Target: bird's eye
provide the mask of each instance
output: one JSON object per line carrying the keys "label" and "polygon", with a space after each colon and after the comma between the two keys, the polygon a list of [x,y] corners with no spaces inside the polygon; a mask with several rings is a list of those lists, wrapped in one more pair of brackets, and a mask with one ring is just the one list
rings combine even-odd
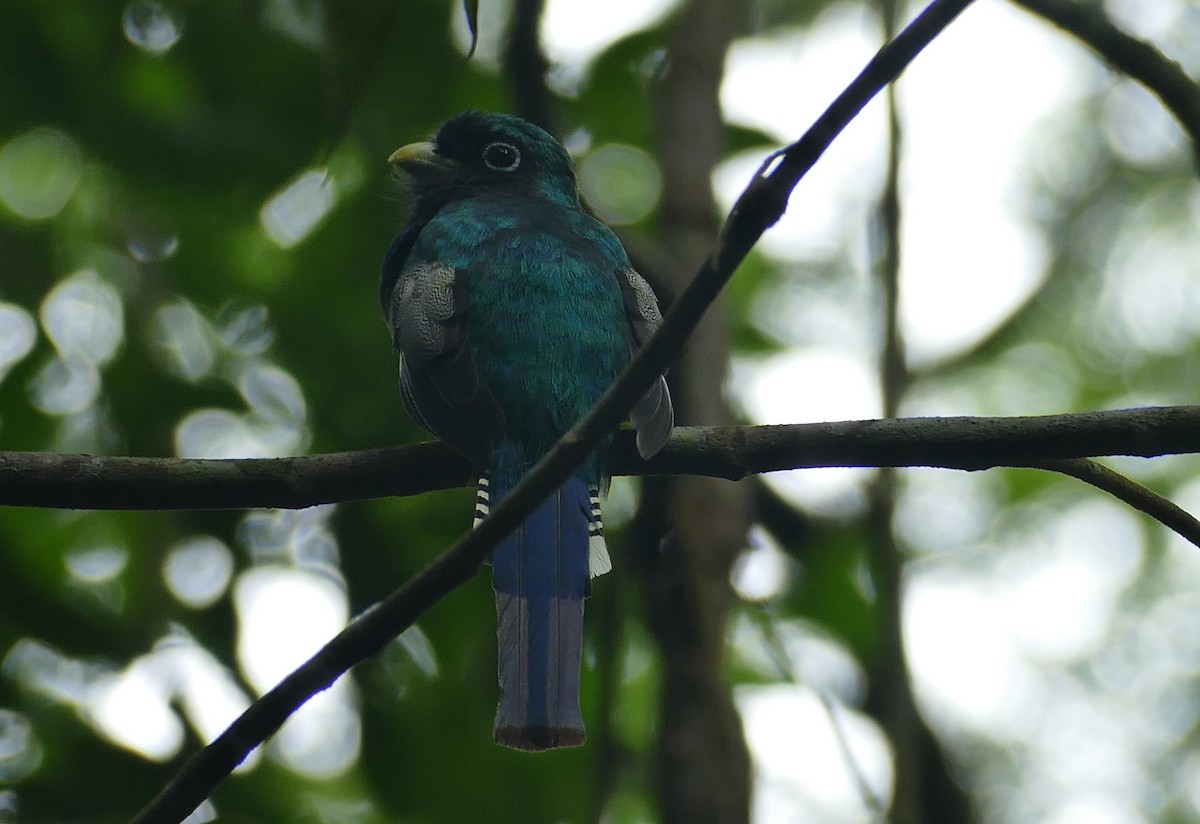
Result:
{"label": "bird's eye", "polygon": [[518,149],[511,144],[500,142],[493,142],[486,147],[482,156],[485,165],[494,171],[509,172],[516,170],[521,163],[521,155]]}

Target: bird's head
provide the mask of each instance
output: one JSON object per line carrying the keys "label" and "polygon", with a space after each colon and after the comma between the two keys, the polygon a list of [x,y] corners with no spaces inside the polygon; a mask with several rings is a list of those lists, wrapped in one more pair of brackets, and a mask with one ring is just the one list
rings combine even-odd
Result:
{"label": "bird's head", "polygon": [[484,193],[545,198],[569,207],[578,207],[579,201],[571,160],[564,148],[548,133],[523,119],[510,115],[469,111],[444,122],[431,142],[409,144],[392,153],[388,162],[407,175],[418,200],[428,198],[442,203]]}

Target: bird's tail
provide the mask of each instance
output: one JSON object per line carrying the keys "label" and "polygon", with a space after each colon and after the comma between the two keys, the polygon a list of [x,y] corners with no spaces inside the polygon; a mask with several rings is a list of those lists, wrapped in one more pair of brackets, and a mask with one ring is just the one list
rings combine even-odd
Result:
{"label": "bird's tail", "polygon": [[[494,551],[492,558],[494,587],[498,617],[498,673],[501,693],[494,729],[496,743],[523,750],[536,750],[583,745],[585,738],[579,700],[584,599],[590,592],[590,577],[611,569],[600,520],[597,490],[575,477],[558,490]],[[508,490],[490,484],[486,476],[479,481],[476,522],[486,516],[491,500],[499,500]]]}

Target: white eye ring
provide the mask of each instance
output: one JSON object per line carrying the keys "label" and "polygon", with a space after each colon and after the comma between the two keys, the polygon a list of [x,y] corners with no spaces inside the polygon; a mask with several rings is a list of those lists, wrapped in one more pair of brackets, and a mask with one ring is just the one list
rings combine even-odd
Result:
{"label": "white eye ring", "polygon": [[490,144],[485,148],[482,157],[484,164],[493,171],[510,172],[515,171],[521,163],[521,155],[519,150],[512,144],[497,141]]}

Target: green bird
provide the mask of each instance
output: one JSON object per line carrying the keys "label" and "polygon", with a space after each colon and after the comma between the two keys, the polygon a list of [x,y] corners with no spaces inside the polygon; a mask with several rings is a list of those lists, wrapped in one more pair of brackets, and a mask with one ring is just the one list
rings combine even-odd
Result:
{"label": "green bird", "polygon": [[[470,111],[443,123],[431,142],[408,145],[391,154],[390,162],[406,175],[415,198],[412,215],[389,249],[382,267],[380,297],[400,360],[400,388],[405,408],[418,424],[473,461],[482,473],[477,489],[476,524],[595,402],[662,320],[654,293],[633,268],[616,235],[582,209],[570,156],[547,132],[514,116]],[[609,480],[607,440],[585,464],[492,553],[492,567],[498,622],[499,703],[493,733],[498,744],[529,751],[581,745],[585,739],[579,696],[584,601],[593,577],[612,569],[603,534],[599,500]],[[673,413],[666,381],[661,378],[630,413],[639,452],[647,458],[662,448],[673,428]]]}

